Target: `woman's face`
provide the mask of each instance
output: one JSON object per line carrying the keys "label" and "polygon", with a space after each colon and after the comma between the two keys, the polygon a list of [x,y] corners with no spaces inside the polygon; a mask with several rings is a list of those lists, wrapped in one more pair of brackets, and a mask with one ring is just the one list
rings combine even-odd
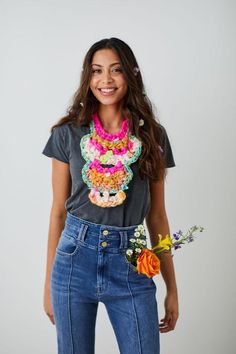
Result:
{"label": "woman's face", "polygon": [[125,80],[117,54],[111,49],[103,49],[96,51],[93,57],[91,65],[91,74],[90,87],[94,95],[101,104],[107,105],[111,105],[116,104],[122,100],[126,93],[128,88],[127,84]]}

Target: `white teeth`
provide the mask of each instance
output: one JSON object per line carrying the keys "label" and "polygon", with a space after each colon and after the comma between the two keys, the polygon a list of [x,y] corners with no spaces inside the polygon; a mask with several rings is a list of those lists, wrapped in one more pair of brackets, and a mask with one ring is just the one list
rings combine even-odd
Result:
{"label": "white teeth", "polygon": [[111,92],[115,90],[114,88],[112,89],[101,89],[102,92]]}

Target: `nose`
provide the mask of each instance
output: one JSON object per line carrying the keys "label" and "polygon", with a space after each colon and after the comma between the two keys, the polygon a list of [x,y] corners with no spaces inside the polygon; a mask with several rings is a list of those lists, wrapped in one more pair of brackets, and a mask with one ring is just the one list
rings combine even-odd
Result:
{"label": "nose", "polygon": [[105,70],[103,75],[102,82],[105,82],[103,83],[107,82],[111,82],[112,81],[112,77],[109,70]]}

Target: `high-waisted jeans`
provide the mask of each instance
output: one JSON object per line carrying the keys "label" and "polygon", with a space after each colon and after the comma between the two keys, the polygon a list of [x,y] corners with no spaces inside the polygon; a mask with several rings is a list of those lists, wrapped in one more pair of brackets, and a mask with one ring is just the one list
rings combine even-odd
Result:
{"label": "high-waisted jeans", "polygon": [[148,278],[145,274],[136,272],[134,267],[126,257],[125,252],[129,246],[129,239],[134,236],[134,230],[138,225],[123,227],[91,223],[67,212],[65,225],[57,246],[52,268],[51,279],[51,296],[57,336],[58,354],[94,354],[95,346],[95,327],[98,305],[99,301],[103,302],[106,309],[116,337],[119,348],[121,354],[160,354],[160,347],[158,309],[156,298],[156,285],[152,278]]}

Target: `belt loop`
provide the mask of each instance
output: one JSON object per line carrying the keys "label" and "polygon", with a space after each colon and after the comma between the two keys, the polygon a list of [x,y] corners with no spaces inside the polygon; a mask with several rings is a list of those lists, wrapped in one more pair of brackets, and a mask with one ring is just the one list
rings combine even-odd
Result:
{"label": "belt loop", "polygon": [[88,228],[88,225],[83,223],[80,223],[79,232],[77,237],[77,241],[78,240],[84,241],[86,236],[86,232]]}
{"label": "belt loop", "polygon": [[119,248],[127,248],[128,246],[128,236],[127,231],[119,231],[120,237],[120,244]]}

